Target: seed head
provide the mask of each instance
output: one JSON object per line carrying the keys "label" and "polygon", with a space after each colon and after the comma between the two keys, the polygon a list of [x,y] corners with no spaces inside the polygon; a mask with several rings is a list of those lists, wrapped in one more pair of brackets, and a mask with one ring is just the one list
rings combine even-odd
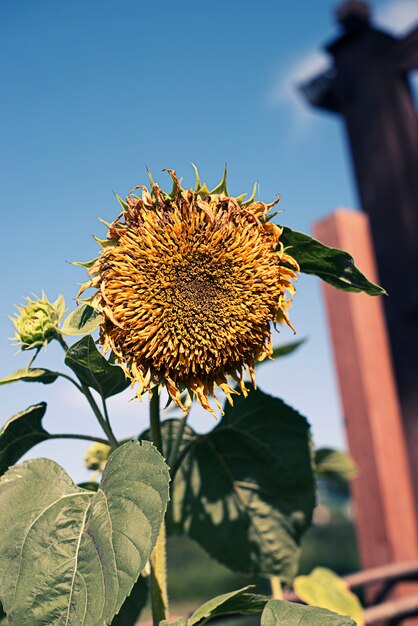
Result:
{"label": "seed head", "polygon": [[[100,242],[102,247],[100,256],[88,264],[90,280],[82,286],[81,292],[91,286],[98,291],[87,301],[104,316],[100,338],[104,351],[111,349],[129,377],[139,384],[137,395],[157,385],[163,385],[176,403],[182,407],[181,392],[187,389],[210,412],[209,395],[215,398],[216,387],[220,387],[232,403],[231,395],[238,392],[229,385],[233,378],[241,392],[246,395],[243,372],[248,369],[254,381],[254,363],[272,354],[271,323],[289,323],[287,310],[294,292],[292,281],[297,277],[298,263],[285,251],[280,239],[282,229],[269,221],[268,213],[278,200],[270,204],[254,201],[255,190],[250,200],[228,196],[225,173],[220,185],[211,191],[197,179],[195,189],[183,189],[174,171],[168,170],[173,182],[173,191],[168,195],[151,179],[151,190],[141,186],[134,189],[121,204],[122,212],[108,228],[107,239]],[[141,188],[141,196],[132,193]]]}

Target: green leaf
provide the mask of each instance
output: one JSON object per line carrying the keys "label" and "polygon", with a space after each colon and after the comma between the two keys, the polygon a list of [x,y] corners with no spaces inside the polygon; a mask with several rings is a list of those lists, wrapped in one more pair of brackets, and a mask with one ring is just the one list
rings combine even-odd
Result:
{"label": "green leaf", "polygon": [[148,595],[148,585],[146,579],[140,575],[132,590],[131,594],[127,597],[120,610],[111,623],[111,626],[135,626],[142,611],[147,603]]}
{"label": "green leaf", "polygon": [[65,362],[75,373],[82,383],[96,390],[105,398],[118,394],[129,386],[130,382],[126,377],[121,367],[115,365],[111,365],[99,352],[92,337],[89,335],[84,337],[68,349],[65,356]]}
{"label": "green leaf", "polygon": [[206,622],[216,617],[229,614],[252,614],[261,613],[265,605],[270,600],[267,597],[255,594],[245,592],[252,587],[251,585],[241,589],[220,595],[208,601],[199,607],[190,617],[187,622],[187,626],[193,626],[196,624]]}
{"label": "green leaf", "polygon": [[173,621],[163,620],[159,621],[159,626],[187,626],[187,619],[183,617],[180,617]]}
{"label": "green leaf", "polygon": [[196,541],[214,558],[233,570],[249,574],[276,575],[287,581],[293,579],[297,570],[300,538],[310,523],[315,502],[315,489],[309,427],[305,418],[283,402],[260,391],[252,390],[246,400],[241,395],[235,399],[233,408],[228,406],[219,425],[208,434],[196,436],[190,428],[187,432],[188,451],[173,480],[172,495],[168,517],[170,530],[187,534]]}
{"label": "green leaf", "polygon": [[46,369],[41,369],[35,368],[31,369],[27,368],[23,368],[16,371],[2,379],[0,379],[0,385],[4,385],[19,381],[32,382],[37,382],[45,384],[49,384],[54,382],[57,379],[58,375],[57,373]]}
{"label": "green leaf", "polygon": [[78,486],[81,488],[91,491],[95,492],[97,491],[99,487],[99,483],[92,481],[88,481],[86,482],[78,483]]}
{"label": "green leaf", "polygon": [[60,330],[63,335],[70,336],[86,335],[95,331],[103,321],[103,317],[87,304],[83,304],[79,306],[66,317]]}
{"label": "green leaf", "polygon": [[266,604],[270,599],[270,597],[251,593],[243,593],[233,597],[226,601],[210,614],[210,619],[220,616],[235,614],[246,615],[261,614]]}
{"label": "green leaf", "polygon": [[359,471],[356,463],[350,455],[344,452],[327,448],[318,449],[315,453],[316,476],[337,478],[339,480],[344,481],[348,481],[358,476]]}
{"label": "green leaf", "polygon": [[267,604],[263,612],[261,620],[261,626],[355,626],[355,622],[350,617],[342,616],[327,610],[321,608],[306,606],[285,601],[275,600],[270,600]]}
{"label": "green leaf", "polygon": [[273,352],[270,359],[264,359],[263,361],[259,361],[255,363],[255,367],[259,367],[262,365],[272,363],[276,359],[286,356],[293,353],[307,341],[307,338],[302,338],[302,339],[287,343],[283,345],[273,348]]}
{"label": "green leaf", "polygon": [[168,500],[169,472],[163,458],[150,442],[131,441],[116,449],[109,458],[98,492],[87,491],[76,486],[62,467],[48,459],[34,459],[10,468],[0,483],[0,578],[2,582],[0,594],[4,609],[14,626],[43,626],[48,623],[66,626],[104,626],[110,624],[122,606],[147,562],[156,542]]}
{"label": "green leaf", "polygon": [[21,457],[33,447],[39,443],[48,439],[51,435],[42,427],[42,420],[45,414],[47,404],[43,402],[36,405],[32,405],[25,410],[15,415],[6,422],[0,431],[0,477],[12,465],[18,461]]}
{"label": "green leaf", "polygon": [[353,292],[364,292],[370,295],[386,295],[385,289],[369,281],[356,267],[352,256],[346,252],[339,249],[329,247],[303,233],[284,227],[282,236],[280,240],[299,264],[301,272],[315,275],[338,289]]}
{"label": "green leaf", "polygon": [[357,596],[349,590],[345,581],[327,568],[318,567],[313,570],[309,576],[300,576],[295,579],[294,584],[294,588],[295,592],[300,599],[307,604],[331,610],[344,615],[348,615],[355,621],[358,626],[363,626],[363,608]]}

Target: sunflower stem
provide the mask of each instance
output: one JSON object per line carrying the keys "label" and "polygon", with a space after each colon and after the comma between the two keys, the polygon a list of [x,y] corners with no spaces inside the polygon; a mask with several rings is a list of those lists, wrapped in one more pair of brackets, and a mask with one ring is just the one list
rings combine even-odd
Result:
{"label": "sunflower stem", "polygon": [[157,388],[154,388],[152,395],[150,399],[150,419],[151,435],[153,443],[160,453],[163,455],[162,430],[161,429],[160,406],[160,400],[158,390]]}
{"label": "sunflower stem", "polygon": [[[160,621],[168,619],[169,612],[167,586],[167,567],[166,544],[166,535],[165,522],[163,522],[157,541],[156,545],[150,559],[151,569],[150,581],[152,614],[154,626],[158,625]],[[159,397],[158,389],[155,389],[150,399],[150,424],[152,441],[161,454],[163,454],[163,447],[161,425]]]}
{"label": "sunflower stem", "polygon": [[272,599],[277,600],[283,600],[284,598],[281,580],[280,577],[276,576],[272,576],[269,578],[272,594]]}
{"label": "sunflower stem", "polygon": [[109,425],[106,420],[103,416],[89,388],[85,384],[81,384],[82,393],[84,394],[92,409],[102,429],[106,435],[109,440],[111,446],[113,450],[120,446],[110,426],[110,422]]}
{"label": "sunflower stem", "polygon": [[95,443],[99,443],[110,446],[111,445],[109,440],[94,436],[78,434],[69,434],[65,433],[65,434],[60,433],[58,434],[51,434],[47,437],[50,439],[72,439],[90,441]]}
{"label": "sunflower stem", "polygon": [[112,429],[109,415],[106,402],[106,399],[103,395],[102,398],[103,412],[109,433],[112,433],[113,438],[115,441],[117,445],[118,448],[119,444],[114,434]]}
{"label": "sunflower stem", "polygon": [[30,360],[27,366],[27,369],[29,369],[32,365],[39,353],[41,349],[42,348],[38,347],[35,352],[35,353]]}
{"label": "sunflower stem", "polygon": [[[108,440],[113,451],[120,445],[115,436],[112,429],[107,411],[107,407],[104,398],[102,397],[104,411],[106,416],[104,418],[88,386],[82,382],[78,376],[77,376],[79,383],[78,383],[73,379],[65,374],[61,373],[56,373],[61,377],[65,378],[74,384],[86,398],[93,412]],[[68,351],[69,347],[65,340],[63,339],[62,335],[58,333],[56,338],[66,353]]]}
{"label": "sunflower stem", "polygon": [[68,351],[69,347],[69,346],[64,339],[61,333],[58,332],[55,337],[56,339],[60,344],[66,353]]}
{"label": "sunflower stem", "polygon": [[61,372],[55,372],[58,376],[63,378],[67,380],[73,384],[82,394],[83,392],[81,385],[75,380],[71,377]]}

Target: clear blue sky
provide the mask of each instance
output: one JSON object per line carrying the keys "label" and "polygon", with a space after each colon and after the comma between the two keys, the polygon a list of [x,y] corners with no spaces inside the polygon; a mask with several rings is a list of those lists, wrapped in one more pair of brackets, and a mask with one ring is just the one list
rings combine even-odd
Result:
{"label": "clear blue sky", "polygon": [[[308,232],[313,222],[341,205],[355,207],[357,203],[342,127],[336,118],[309,110],[298,97],[293,83],[324,65],[319,46],[338,33],[332,17],[335,1],[279,0],[154,3],[137,0],[19,0],[2,0],[0,6],[2,94],[0,121],[1,197],[3,232],[0,250],[2,273],[2,305],[0,321],[0,377],[26,364],[28,354],[16,356],[7,339],[13,331],[7,317],[26,294],[46,292],[51,300],[62,292],[70,308],[84,273],[66,261],[94,258],[98,247],[90,235],[103,233],[96,216],[111,220],[118,210],[113,191],[125,196],[134,185],[146,182],[146,164],[162,184],[168,176],[159,172],[165,167],[174,168],[186,183],[193,183],[192,160],[210,186],[218,183],[225,161],[229,167],[229,190],[236,195],[250,190],[255,179],[260,182],[260,200],[269,201],[281,193],[282,223]],[[317,279],[301,278],[291,317],[300,337],[309,336],[309,342],[298,354],[260,369],[259,387],[282,397],[310,418],[317,444],[344,445],[341,416],[320,289]],[[99,433],[86,406],[65,383],[48,386],[21,383],[1,388],[0,423],[27,406],[45,399],[49,404],[45,425],[53,432],[77,431]],[[418,0],[374,1],[379,22],[400,32],[418,16]],[[129,402],[129,392],[112,403],[117,434],[125,436],[146,427],[146,403]],[[32,454],[51,456],[63,464],[77,480],[85,477],[80,459],[84,443],[42,444]],[[38,362],[52,368],[59,366],[59,346],[51,346]],[[197,411],[192,421],[200,430],[212,427],[212,416]],[[284,328],[276,343],[290,341],[291,333]]]}

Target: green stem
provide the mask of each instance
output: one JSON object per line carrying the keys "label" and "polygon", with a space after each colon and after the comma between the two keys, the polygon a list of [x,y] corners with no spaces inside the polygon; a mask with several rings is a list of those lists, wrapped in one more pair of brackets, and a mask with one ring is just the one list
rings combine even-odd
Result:
{"label": "green stem", "polygon": [[154,388],[152,395],[150,399],[150,420],[151,434],[152,440],[155,446],[163,456],[163,450],[162,435],[160,415],[160,400],[158,390],[157,388]]}
{"label": "green stem", "polygon": [[[158,625],[160,621],[168,619],[169,612],[167,586],[167,568],[166,545],[166,535],[165,522],[163,522],[157,541],[156,545],[150,559],[151,567],[150,585],[151,593],[151,602],[153,622],[154,626]],[[161,425],[159,399],[158,389],[156,387],[150,400],[150,417],[151,437],[154,444],[161,454],[163,454],[163,447]]]}
{"label": "green stem", "polygon": [[107,407],[106,400],[102,395],[102,401],[103,411],[104,417],[108,427],[109,431],[113,433],[110,421],[110,419]]}
{"label": "green stem", "polygon": [[77,389],[83,393],[83,391],[81,385],[75,380],[72,377],[60,372],[53,372],[56,374],[60,377],[61,377],[69,381],[75,386],[77,387]]}
{"label": "green stem", "polygon": [[95,400],[88,387],[82,383],[81,385],[81,389],[92,409],[102,429],[108,438],[112,449],[115,449],[120,446],[110,426],[107,422],[103,416]]}
{"label": "green stem", "polygon": [[69,347],[65,340],[64,339],[61,333],[58,332],[56,335],[56,338],[66,353],[68,351]]}
{"label": "green stem", "polygon": [[[73,379],[65,374],[61,373],[56,373],[61,377],[65,378],[71,382],[83,393],[91,407],[102,429],[108,438],[108,442],[111,446],[113,450],[120,446],[115,436],[111,427],[105,399],[102,395],[103,406],[105,414],[104,418],[88,386],[83,383],[77,376],[79,383],[78,383]],[[63,338],[61,334],[58,333],[56,338],[66,353],[69,348],[69,346]]]}
{"label": "green stem", "polygon": [[93,436],[77,434],[50,434],[48,438],[51,439],[76,439],[89,441],[97,443],[101,443],[105,445],[111,445],[109,440]]}
{"label": "green stem", "polygon": [[280,577],[276,576],[272,576],[269,578],[272,594],[272,599],[277,600],[283,600],[284,598],[282,586]]}
{"label": "green stem", "polygon": [[39,346],[36,350],[35,354],[33,355],[28,364],[27,369],[29,369],[32,365],[39,353],[41,349]]}

